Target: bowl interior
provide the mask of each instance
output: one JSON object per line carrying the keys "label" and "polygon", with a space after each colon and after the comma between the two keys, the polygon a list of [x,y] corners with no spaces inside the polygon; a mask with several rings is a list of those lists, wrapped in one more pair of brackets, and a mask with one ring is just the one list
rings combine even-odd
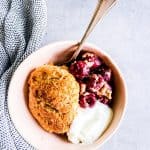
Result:
{"label": "bowl interior", "polygon": [[84,49],[87,51],[91,51],[95,53],[104,60],[105,63],[111,68],[113,72],[114,84],[114,91],[112,107],[114,114],[111,124],[109,126],[102,136],[95,143],[88,145],[77,145],[69,143],[66,139],[61,137],[54,134],[48,133],[42,129],[34,119],[30,113],[27,105],[28,95],[27,86],[26,82],[29,74],[33,69],[44,64],[52,62],[57,64],[63,61],[67,58],[74,49],[75,42],[60,42],[51,44],[40,49],[32,54],[26,59],[22,62],[15,72],[10,83],[8,94],[8,102],[9,112],[12,120],[16,128],[19,132],[24,138],[25,140],[38,149],[43,150],[53,149],[58,150],[60,149],[60,145],[62,150],[67,150],[67,149],[71,150],[77,149],[75,150],[86,149],[95,149],[100,146],[114,133],[118,126],[123,115],[125,109],[126,103],[126,95],[125,84],[121,74],[118,68],[110,57],[93,45],[89,44],[84,44]]}

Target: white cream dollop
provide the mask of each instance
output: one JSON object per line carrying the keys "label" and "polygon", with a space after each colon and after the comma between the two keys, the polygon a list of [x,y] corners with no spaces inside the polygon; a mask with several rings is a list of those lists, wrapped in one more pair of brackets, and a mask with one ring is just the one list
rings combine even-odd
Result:
{"label": "white cream dollop", "polygon": [[85,144],[89,144],[92,143],[99,138],[108,126],[112,119],[113,113],[111,108],[110,108],[106,105],[99,102],[96,102],[96,103],[93,108],[89,108],[83,109],[85,108],[80,108],[78,109],[78,113],[74,120],[73,121],[68,132],[67,131],[68,140],[75,144],[81,143]]}

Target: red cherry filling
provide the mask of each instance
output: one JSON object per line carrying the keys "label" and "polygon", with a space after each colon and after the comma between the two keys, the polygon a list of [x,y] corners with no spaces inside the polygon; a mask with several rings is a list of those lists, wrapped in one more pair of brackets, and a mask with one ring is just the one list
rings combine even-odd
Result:
{"label": "red cherry filling", "polygon": [[101,60],[94,54],[92,53],[88,53],[88,52],[84,54],[83,53],[82,58],[86,63],[92,70],[98,67],[102,64]]}
{"label": "red cherry filling", "polygon": [[104,83],[104,80],[102,76],[97,74],[92,74],[89,78],[87,82],[87,90],[91,91],[92,92],[96,92],[103,87]]}
{"label": "red cherry filling", "polygon": [[69,69],[72,74],[77,78],[79,78],[83,79],[83,78],[88,76],[90,71],[89,67],[87,65],[84,61],[75,61],[75,62],[71,64]]}
{"label": "red cherry filling", "polygon": [[104,104],[109,104],[112,98],[112,89],[109,83],[110,83],[112,77],[112,73],[111,70],[99,57],[92,53],[87,52],[83,54],[82,54],[78,57],[76,61],[72,62],[69,66],[69,71],[74,75],[80,86],[80,96],[79,101],[80,107],[85,108],[89,107],[93,107],[95,105],[96,101],[98,101]]}
{"label": "red cherry filling", "polygon": [[82,108],[91,107],[93,107],[95,105],[96,101],[96,97],[94,93],[90,93],[86,92],[85,94],[80,96],[80,98],[79,103]]}
{"label": "red cherry filling", "polygon": [[110,81],[112,76],[112,72],[110,68],[109,69],[106,65],[102,64],[104,65],[101,65],[101,67],[97,69],[97,73],[100,73],[103,77],[105,81],[109,82]]}
{"label": "red cherry filling", "polygon": [[107,97],[103,96],[99,96],[101,97],[98,97],[98,101],[104,104],[108,105],[110,102],[110,101]]}

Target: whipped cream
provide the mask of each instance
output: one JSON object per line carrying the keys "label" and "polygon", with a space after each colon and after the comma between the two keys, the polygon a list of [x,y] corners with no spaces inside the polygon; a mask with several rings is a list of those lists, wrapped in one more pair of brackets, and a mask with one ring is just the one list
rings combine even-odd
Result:
{"label": "whipped cream", "polygon": [[104,104],[97,101],[93,108],[87,108],[85,109],[80,107],[78,110],[78,114],[77,115],[73,121],[67,134],[69,141],[70,141],[75,144],[81,143],[85,144],[89,144],[92,143],[100,137],[108,126],[112,119],[113,113],[111,108]]}

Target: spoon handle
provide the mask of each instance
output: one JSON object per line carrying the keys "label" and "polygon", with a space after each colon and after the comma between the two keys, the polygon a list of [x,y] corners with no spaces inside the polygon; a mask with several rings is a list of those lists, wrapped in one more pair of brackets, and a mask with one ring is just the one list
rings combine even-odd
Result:
{"label": "spoon handle", "polygon": [[89,24],[81,40],[78,44],[78,48],[77,49],[73,55],[71,59],[71,60],[76,59],[76,58],[80,52],[82,48],[82,46],[85,41],[96,25],[107,11],[113,6],[114,3],[115,5],[116,0],[98,0],[98,3],[96,7],[95,11]]}

